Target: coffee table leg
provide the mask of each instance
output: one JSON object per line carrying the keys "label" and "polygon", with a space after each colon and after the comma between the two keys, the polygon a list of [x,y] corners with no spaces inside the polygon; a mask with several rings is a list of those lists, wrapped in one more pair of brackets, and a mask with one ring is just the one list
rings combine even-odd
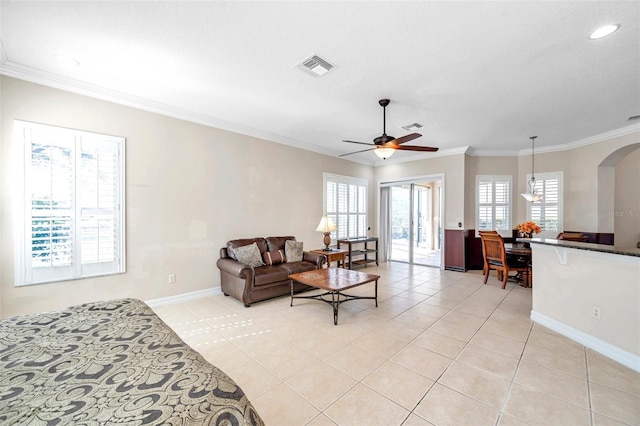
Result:
{"label": "coffee table leg", "polygon": [[378,281],[376,278],[375,283],[375,306],[378,307],[378,302],[377,298],[378,292]]}
{"label": "coffee table leg", "polygon": [[334,318],[334,325],[337,325],[338,319],[338,312],[339,304],[340,294],[341,293],[337,292],[337,301],[336,298],[336,293],[332,291],[332,303]]}
{"label": "coffee table leg", "polygon": [[291,297],[290,306],[293,306],[293,301],[294,285],[293,280],[290,280],[291,286]]}

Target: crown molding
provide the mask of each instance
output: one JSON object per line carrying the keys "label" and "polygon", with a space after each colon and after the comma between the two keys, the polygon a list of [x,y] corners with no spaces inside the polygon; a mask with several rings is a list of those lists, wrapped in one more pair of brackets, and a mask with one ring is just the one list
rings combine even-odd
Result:
{"label": "crown molding", "polygon": [[[630,125],[586,138],[564,144],[550,146],[536,147],[535,150],[536,154],[558,152],[570,150],[604,141],[610,139],[634,133],[640,131],[640,123]],[[525,148],[517,150],[503,150],[499,151],[495,150],[487,150],[471,148],[467,154],[471,156],[482,156],[505,157],[526,156],[531,154],[531,148]]]}
{"label": "crown molding", "polygon": [[[329,151],[324,147],[286,137],[181,108],[92,84],[36,69],[9,61],[0,39],[0,75],[6,76],[125,106],[232,132],[249,136],[337,158],[341,153],[334,151]],[[342,160],[374,167],[392,164],[397,164],[453,155],[462,154],[473,156],[485,156],[508,157],[530,155],[530,149],[512,150],[492,150],[476,149],[469,146],[462,146],[433,153],[415,154],[410,158],[401,159],[396,156],[386,160],[376,159],[369,161],[357,157]],[[640,123],[638,123],[565,144],[537,148],[536,153],[546,153],[564,151],[600,142],[609,139],[640,131]]]}
{"label": "crown molding", "polygon": [[[325,155],[338,157],[339,153],[335,152],[328,153],[326,148],[316,145],[288,138],[251,127],[242,125],[174,106],[88,83],[11,62],[7,58],[0,40],[0,75],[2,75],[61,90],[129,107],[190,122],[249,136]],[[361,162],[372,167],[373,162]]]}

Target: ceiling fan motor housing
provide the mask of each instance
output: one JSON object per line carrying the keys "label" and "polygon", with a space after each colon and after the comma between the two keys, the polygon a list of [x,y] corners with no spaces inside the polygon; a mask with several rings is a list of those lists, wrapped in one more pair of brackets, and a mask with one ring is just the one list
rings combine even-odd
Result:
{"label": "ceiling fan motor housing", "polygon": [[383,145],[396,139],[395,138],[395,137],[384,134],[374,139],[374,143],[377,145]]}

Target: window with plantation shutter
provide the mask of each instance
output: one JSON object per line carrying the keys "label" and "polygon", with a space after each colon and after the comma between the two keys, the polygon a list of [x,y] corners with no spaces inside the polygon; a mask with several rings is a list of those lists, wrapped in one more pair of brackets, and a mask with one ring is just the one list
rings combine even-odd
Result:
{"label": "window with plantation shutter", "polygon": [[476,230],[496,230],[502,235],[506,237],[511,236],[511,176],[502,176],[476,175]]}
{"label": "window with plantation shutter", "polygon": [[[543,194],[543,200],[533,203],[527,201],[527,219],[535,222],[542,228],[542,232],[535,236],[546,238],[555,238],[559,232],[563,231],[562,193],[563,189],[563,176],[562,172],[546,173],[536,174],[536,192]],[[526,179],[529,180],[531,176],[529,174]]]}
{"label": "window with plantation shutter", "polygon": [[325,212],[337,226],[337,231],[332,232],[331,236],[333,240],[347,238],[363,237],[367,235],[368,222],[367,219],[367,202],[368,182],[363,179],[337,175],[328,173],[323,173],[324,189],[324,206]]}
{"label": "window with plantation shutter", "polygon": [[15,141],[22,157],[20,178],[17,183],[20,190],[15,193],[18,199],[16,243],[16,285],[23,285],[75,279],[124,272],[125,265],[124,240],[124,139],[85,132],[19,121],[14,121]]}

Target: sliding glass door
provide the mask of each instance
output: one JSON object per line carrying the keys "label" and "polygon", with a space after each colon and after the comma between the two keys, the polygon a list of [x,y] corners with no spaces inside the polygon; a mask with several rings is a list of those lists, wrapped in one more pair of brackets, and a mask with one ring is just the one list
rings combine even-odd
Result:
{"label": "sliding glass door", "polygon": [[390,215],[391,229],[390,260],[440,267],[441,260],[440,241],[441,228],[439,222],[440,196],[440,181],[428,182],[402,183],[391,185],[390,190]]}

